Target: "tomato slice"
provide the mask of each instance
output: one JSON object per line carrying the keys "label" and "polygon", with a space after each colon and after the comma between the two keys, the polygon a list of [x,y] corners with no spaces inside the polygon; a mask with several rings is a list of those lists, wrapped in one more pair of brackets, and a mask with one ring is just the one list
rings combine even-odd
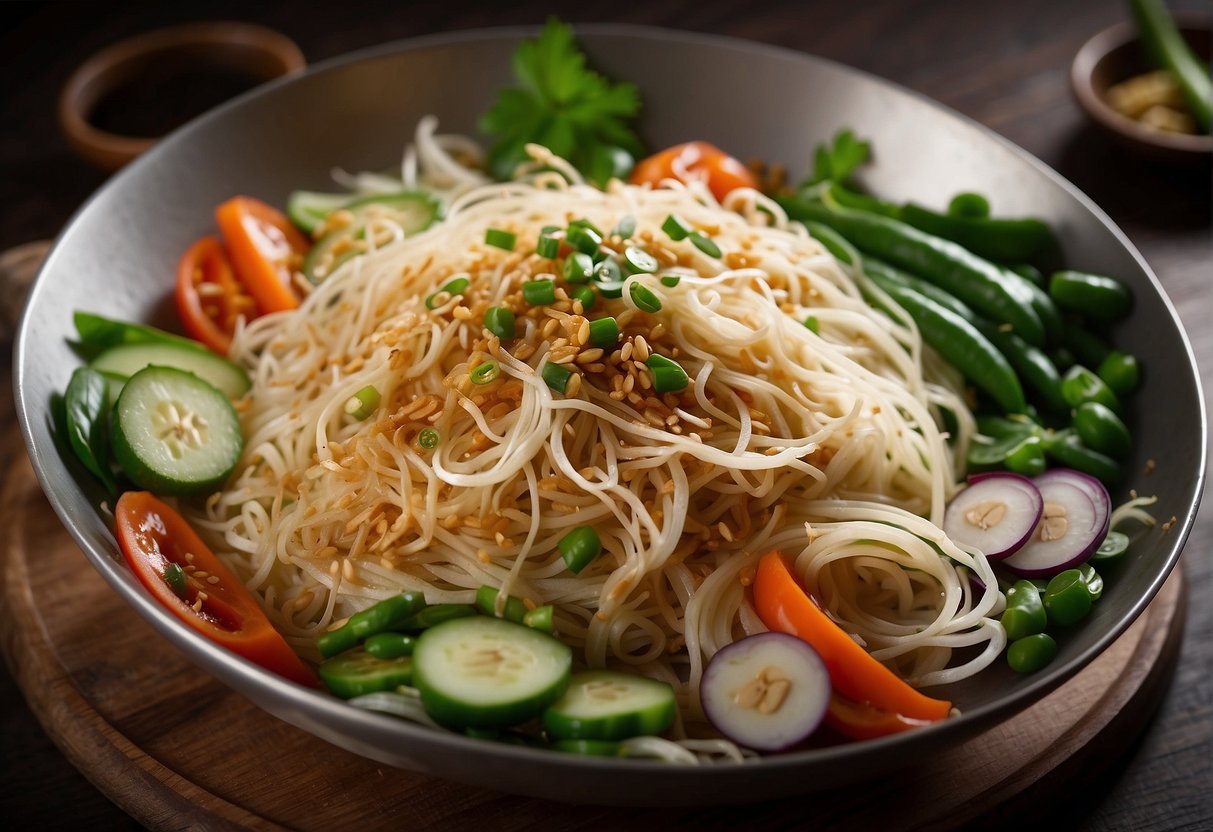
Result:
{"label": "tomato slice", "polygon": [[[316,678],[271,624],[250,592],[215,556],[179,513],[149,493],[132,491],[122,494],[115,507],[117,540],[127,562],[141,582],[161,604],[194,629],[221,646],[289,680],[312,687],[318,686]],[[183,570],[185,579],[182,594],[178,595],[170,585],[165,573],[174,563]]]}
{"label": "tomato slice", "polygon": [[206,236],[197,241],[186,251],[178,265],[175,299],[179,316],[188,334],[220,355],[227,355],[238,318],[242,316],[250,320],[258,315],[256,300],[245,290],[237,279],[221,243],[216,237]]}
{"label": "tomato slice", "polygon": [[834,693],[831,697],[824,721],[840,734],[855,740],[870,739],[889,735],[931,724],[931,720],[917,719],[905,716],[901,714],[876,708],[869,703],[851,700]]}
{"label": "tomato slice", "polygon": [[685,182],[704,181],[717,200],[723,200],[728,193],[739,187],[759,188],[759,184],[755,176],[740,161],[707,142],[693,141],[669,148],[639,162],[634,168],[630,178],[632,184],[658,184],[661,180],[673,178]]}
{"label": "tomato slice", "polygon": [[294,288],[293,276],[310,246],[307,240],[280,211],[254,198],[238,195],[216,208],[216,218],[234,269],[242,284],[255,299],[261,312],[266,313],[292,309],[298,306],[299,299]]}

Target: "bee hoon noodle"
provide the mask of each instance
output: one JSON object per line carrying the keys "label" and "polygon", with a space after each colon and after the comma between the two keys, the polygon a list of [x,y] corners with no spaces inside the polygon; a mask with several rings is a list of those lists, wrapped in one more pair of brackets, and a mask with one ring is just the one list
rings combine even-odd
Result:
{"label": "bee hoon noodle", "polygon": [[[486,583],[535,605],[554,604],[556,633],[590,666],[626,666],[674,685],[682,711],[675,733],[701,755],[715,748],[696,693],[702,668],[718,649],[764,627],[745,598],[759,556],[780,548],[832,619],[915,685],[944,684],[972,675],[993,661],[1005,645],[997,583],[984,557],[951,542],[939,527],[973,428],[958,376],[926,351],[911,321],[874,311],[861,296],[862,273],[842,265],[768,199],[750,190],[733,191],[722,206],[700,185],[593,187],[540,147],[514,183],[487,184],[452,161],[467,144],[437,137],[427,119],[405,158],[404,182],[447,188],[446,218],[412,238],[385,222],[371,228],[372,252],[344,263],[293,312],[265,315],[238,332],[229,357],[248,367],[254,386],[241,411],[247,449],[236,473],[194,521],[262,599],[273,621],[304,654],[333,623],[401,590],[422,591],[428,603],[469,603]],[[619,299],[598,298],[592,311],[558,287],[553,304],[528,305],[522,283],[554,277],[555,263],[534,251],[542,229],[581,218],[604,230],[606,248],[640,247],[658,260],[658,271],[627,276]],[[603,552],[577,575],[570,571],[556,545],[570,530],[592,526]],[[644,360],[653,353],[673,359],[690,379],[680,393],[656,393]],[[661,230],[674,214],[719,246],[719,259]],[[606,349],[588,344],[588,320],[614,315],[623,337]],[[517,337],[501,339],[484,326],[489,306],[513,310]],[[379,406],[366,420],[351,417],[345,404],[368,386],[379,392]],[[563,395],[544,383],[545,362],[573,371]],[[513,251],[485,244],[489,228],[516,235]],[[658,312],[638,307],[634,282],[660,299]],[[495,362],[500,372],[484,384],[469,377],[484,362]],[[608,232],[629,216],[636,230],[626,242]],[[951,441],[939,426],[944,409],[956,416]],[[469,280],[460,295],[439,290],[459,275]]]}

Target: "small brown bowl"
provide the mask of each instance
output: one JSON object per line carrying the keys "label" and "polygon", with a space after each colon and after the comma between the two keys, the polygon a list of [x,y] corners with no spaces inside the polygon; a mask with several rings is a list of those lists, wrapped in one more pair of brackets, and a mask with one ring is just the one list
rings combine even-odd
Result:
{"label": "small brown bowl", "polygon": [[[1107,102],[1106,93],[1111,86],[1154,68],[1150,63],[1140,43],[1138,30],[1134,22],[1128,21],[1103,30],[1085,43],[1074,58],[1071,68],[1071,86],[1078,103],[1095,122],[1123,146],[1149,160],[1173,164],[1207,163],[1213,159],[1213,135],[1191,135],[1153,130],[1114,110]],[[1176,14],[1176,21],[1181,33],[1199,57],[1207,63],[1210,56],[1210,38],[1213,25],[1207,17]]]}
{"label": "small brown bowl", "polygon": [[[119,134],[94,124],[96,109],[130,85],[189,67],[190,71],[245,76],[253,85],[304,69],[307,62],[295,42],[276,31],[248,23],[219,21],[179,25],[136,35],[105,48],[85,61],[68,79],[58,100],[58,121],[72,148],[89,162],[107,171],[118,169],[154,145],[160,136]],[[182,102],[162,102],[179,108]],[[148,102],[133,102],[131,106],[137,108]]]}

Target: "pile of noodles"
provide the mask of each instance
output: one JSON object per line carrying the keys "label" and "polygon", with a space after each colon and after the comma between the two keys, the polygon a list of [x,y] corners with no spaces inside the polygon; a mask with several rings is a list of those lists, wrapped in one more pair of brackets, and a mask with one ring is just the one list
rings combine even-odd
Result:
{"label": "pile of noodles", "polygon": [[[533,606],[554,604],[556,633],[587,666],[626,666],[674,685],[680,704],[679,737],[711,737],[696,695],[703,666],[721,646],[764,629],[746,598],[759,556],[780,548],[830,615],[879,659],[919,686],[953,682],[986,667],[1005,645],[996,580],[983,556],[951,543],[939,527],[973,428],[957,376],[924,348],[912,322],[874,311],[861,295],[862,274],[851,273],[761,194],[737,190],[720,206],[701,185],[591,187],[541,148],[531,148],[539,161],[515,183],[490,184],[455,161],[428,121],[406,161],[405,184],[425,175],[452,195],[444,220],[408,239],[388,222],[374,229],[375,250],[340,267],[294,311],[259,318],[236,336],[231,357],[249,368],[254,387],[239,407],[247,441],[240,467],[197,520],[217,549],[259,595],[276,625],[308,656],[315,637],[364,607],[403,590],[422,591],[428,602],[471,603],[482,584],[497,587]],[[657,274],[631,276],[661,298],[657,313],[638,310],[628,291],[587,311],[560,289],[552,306],[528,306],[521,297],[521,282],[552,276],[556,265],[534,253],[541,229],[584,218],[607,232],[628,216],[636,222],[630,240],[607,234],[607,247],[642,246],[662,264]],[[578,575],[568,570],[556,544],[571,529],[589,525],[599,534],[604,552]],[[683,393],[656,394],[643,358],[656,351],[681,364],[691,381]],[[609,314],[616,317],[625,336],[613,350],[587,346],[585,321]],[[719,245],[719,259],[660,230],[673,213]],[[489,306],[508,306],[517,314],[517,338],[501,340],[483,326]],[[370,385],[382,396],[375,413],[362,421],[347,414],[346,401]],[[549,360],[575,370],[564,396],[547,387],[539,372]],[[469,370],[490,359],[500,363],[500,377],[486,386],[471,383]],[[517,235],[513,252],[485,244],[490,227]],[[470,278],[467,291],[453,297],[438,290],[458,274]],[[418,442],[426,428],[441,438],[432,450]],[[957,423],[950,437],[939,428],[945,409]]]}

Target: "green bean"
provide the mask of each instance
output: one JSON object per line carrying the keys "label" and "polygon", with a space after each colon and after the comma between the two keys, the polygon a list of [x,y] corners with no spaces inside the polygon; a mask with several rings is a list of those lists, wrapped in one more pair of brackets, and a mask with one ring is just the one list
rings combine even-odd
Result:
{"label": "green bean", "polygon": [[1047,462],[1043,442],[1039,437],[1032,436],[1026,438],[1009,451],[1004,461],[1004,467],[1009,471],[1031,477],[1041,474],[1047,469]]}
{"label": "green bean", "polygon": [[396,629],[405,621],[425,607],[424,595],[417,592],[405,592],[381,601],[351,616],[344,625],[319,637],[317,641],[317,647],[323,657],[328,658],[353,647],[369,636],[377,633]]}
{"label": "green bean", "polygon": [[1115,394],[1100,377],[1082,365],[1076,365],[1067,371],[1061,382],[1061,392],[1067,405],[1076,408],[1086,402],[1097,402],[1114,411],[1120,411],[1120,404]]}
{"label": "green bean", "polygon": [[1077,361],[1089,367],[1099,367],[1112,351],[1110,347],[1098,336],[1077,325],[1071,325],[1066,327],[1063,338],[1064,344],[1076,356]]}
{"label": "green bean", "polygon": [[415,636],[394,632],[376,633],[366,639],[363,646],[367,653],[379,659],[391,659],[412,655],[416,640]]}
{"label": "green bean", "polygon": [[1041,670],[1051,662],[1057,653],[1057,645],[1054,639],[1046,633],[1038,633],[1015,641],[1010,644],[1007,651],[1007,661],[1012,670],[1021,673],[1031,673]]}
{"label": "green bean", "polygon": [[989,201],[981,194],[970,192],[963,192],[955,195],[949,202],[947,214],[954,217],[983,218],[990,216],[991,208]]}
{"label": "green bean", "polygon": [[1049,280],[1048,295],[1062,308],[1095,320],[1106,321],[1119,320],[1128,314],[1132,306],[1132,295],[1124,285],[1109,277],[1068,270],[1054,273]]}
{"label": "green bean", "polygon": [[973,322],[977,328],[1008,360],[1016,372],[1038,395],[1045,406],[1055,412],[1064,412],[1069,405],[1062,394],[1062,380],[1060,374],[1050,358],[1040,349],[1031,345],[1015,334],[1003,331],[986,321],[978,319]]}
{"label": "green bean", "polygon": [[1097,375],[1118,395],[1125,395],[1134,391],[1140,382],[1140,369],[1138,361],[1134,355],[1116,350],[1112,350],[1098,365]]}
{"label": "green bean", "polygon": [[1086,617],[1092,607],[1092,592],[1079,569],[1068,569],[1050,579],[1043,597],[1043,602],[1050,622],[1063,627],[1072,625]]}
{"label": "green bean", "polygon": [[881,279],[890,281],[911,289],[949,309],[964,319],[971,322],[977,318],[972,309],[947,291],[929,282],[874,258],[864,259],[864,272],[877,283]]}
{"label": "green bean", "polygon": [[947,290],[975,310],[999,324],[1006,323],[1018,334],[1030,343],[1041,347],[1046,339],[1044,326],[1035,310],[1005,278],[1005,270],[973,254],[956,243],[933,236],[888,217],[848,209],[801,197],[781,198],[780,203],[794,219],[818,221],[831,226],[859,249],[912,272]]}
{"label": "green bean", "polygon": [[1181,34],[1162,0],[1129,0],[1141,34],[1141,40],[1154,63],[1159,67],[1169,70],[1178,84],[1184,99],[1199,126],[1207,133],[1213,121],[1213,83],[1210,78],[1208,65],[1196,56]]}
{"label": "green bean", "polygon": [[[483,585],[477,590],[476,599],[476,606],[482,614],[497,617],[496,604],[500,590],[490,585]],[[524,602],[513,596],[506,596],[501,617],[516,623],[521,623],[528,611]]]}
{"label": "green bean", "polygon": [[399,629],[410,631],[424,630],[446,621],[472,616],[476,614],[476,609],[469,605],[444,603],[427,606],[400,624]]}
{"label": "green bean", "polygon": [[1018,263],[1008,266],[1009,270],[1023,277],[1039,287],[1044,288],[1045,284],[1045,280],[1044,276],[1040,270],[1034,266],[1028,263]]}
{"label": "green bean", "polygon": [[1029,580],[1018,580],[1006,593],[1007,607],[1001,618],[1008,640],[1015,641],[1034,634],[1043,632],[1047,623],[1047,614],[1037,587]]}
{"label": "green bean", "polygon": [[1116,461],[1104,454],[1086,447],[1072,429],[1065,429],[1046,436],[1044,443],[1044,450],[1047,455],[1063,466],[1073,468],[1096,477],[1109,487],[1113,486],[1120,480],[1121,470]]}

